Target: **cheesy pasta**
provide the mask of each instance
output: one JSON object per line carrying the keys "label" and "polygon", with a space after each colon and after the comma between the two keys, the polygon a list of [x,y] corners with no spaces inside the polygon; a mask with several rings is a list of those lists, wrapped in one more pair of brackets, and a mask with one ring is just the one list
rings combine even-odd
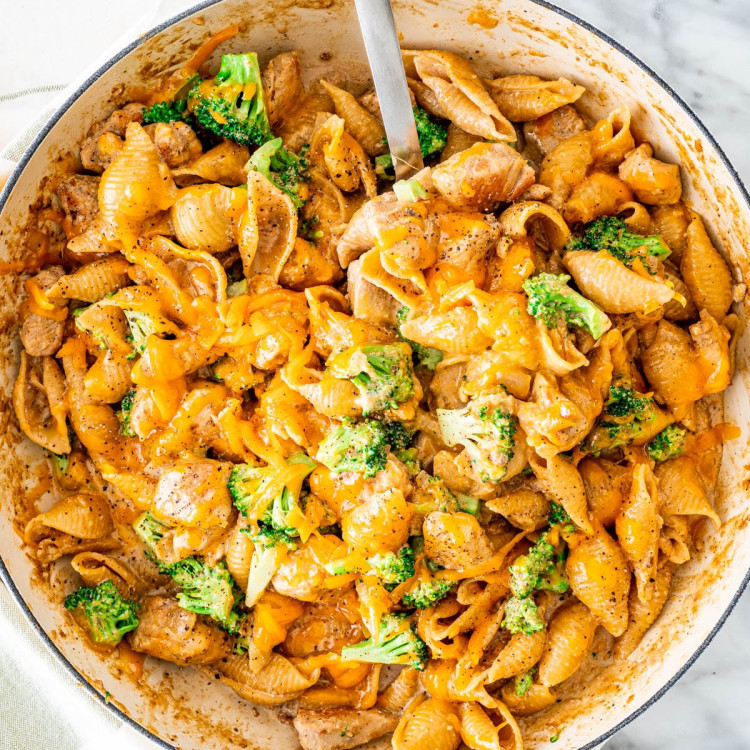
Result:
{"label": "cheesy pasta", "polygon": [[[203,55],[93,126],[80,148],[80,171],[59,177],[38,232],[47,232],[44,257],[30,258],[19,322],[22,353],[12,400],[20,427],[47,453],[56,502],[43,510],[30,508],[23,541],[45,570],[61,562],[69,567],[66,607],[95,646],[113,658],[124,648],[202,670],[250,702],[292,712],[303,750],[346,750],[392,732],[393,749],[523,750],[518,719],[553,705],[557,688],[585,665],[595,637],[618,658],[628,658],[664,606],[677,568],[697,553],[693,539],[705,523],[722,523],[712,501],[722,443],[738,432],[716,416],[732,376],[732,275],[699,216],[683,201],[679,166],[663,162],[632,134],[630,111],[622,106],[599,122],[587,122],[576,108],[583,86],[521,74],[482,80],[467,60],[443,50],[405,50],[404,57],[426,167],[412,179],[395,183],[376,94],[326,79],[303,87],[299,53],[285,52],[261,66],[255,53],[223,55],[218,72],[195,68]],[[203,50],[233,35],[230,28]]]}

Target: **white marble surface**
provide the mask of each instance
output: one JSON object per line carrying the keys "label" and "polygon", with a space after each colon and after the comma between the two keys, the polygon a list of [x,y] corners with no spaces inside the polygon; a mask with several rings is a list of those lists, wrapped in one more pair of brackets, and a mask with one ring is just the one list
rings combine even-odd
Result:
{"label": "white marble surface", "polygon": [[[557,4],[613,36],[663,77],[698,114],[717,139],[745,181],[750,185],[750,0],[628,0],[616,3],[611,0],[557,0]],[[0,148],[52,101],[54,90],[25,96],[11,96],[24,89],[58,87],[69,82],[144,17],[165,18],[192,4],[183,0],[129,0],[121,4],[89,0],[17,0],[4,6],[0,48]],[[750,595],[748,591],[710,647],[679,683],[658,703],[606,744],[608,750],[746,750],[750,747]],[[24,671],[17,670],[18,654],[27,654],[28,639],[34,639],[17,617],[0,619],[0,695],[23,690],[28,697],[23,717],[8,715],[6,701],[0,701],[0,723],[30,727],[10,743],[5,731],[0,731],[0,749],[35,750],[46,745],[31,728],[42,723],[54,730],[56,750],[71,750],[91,741],[90,748],[105,747],[96,739],[112,722],[98,714],[89,717],[80,701],[62,711],[61,695],[66,687],[76,693],[69,677],[32,653],[24,657]],[[30,53],[30,49],[55,51],[53,68],[48,65],[49,57]],[[132,740],[120,738],[118,747],[133,748]],[[6,592],[0,592],[0,604],[9,606]],[[35,667],[30,678],[27,658]],[[49,679],[61,689],[50,690]]]}

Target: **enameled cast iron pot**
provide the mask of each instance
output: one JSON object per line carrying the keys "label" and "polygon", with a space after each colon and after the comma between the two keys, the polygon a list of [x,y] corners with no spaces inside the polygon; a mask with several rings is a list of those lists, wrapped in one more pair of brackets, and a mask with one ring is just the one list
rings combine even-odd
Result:
{"label": "enameled cast iron pot", "polygon": [[[534,0],[497,0],[485,6],[499,22],[491,30],[467,23],[471,0],[394,0],[397,23],[407,48],[441,47],[468,56],[487,73],[529,72],[545,77],[565,76],[589,90],[578,104],[593,119],[624,103],[631,108],[637,136],[650,140],[660,158],[681,163],[686,200],[703,215],[715,242],[731,262],[740,280],[749,280],[750,198],[716,142],[685,104],[640,61],[591,27],[548,4]],[[101,702],[106,691],[111,711],[163,745],[196,750],[242,748],[285,750],[297,747],[295,732],[270,710],[252,707],[228,689],[197,671],[148,660],[141,685],[112,670],[112,663],[88,648],[62,612],[59,587],[40,586],[34,564],[22,548],[14,520],[23,498],[23,488],[41,457],[39,450],[22,438],[9,403],[17,367],[18,351],[14,321],[22,284],[8,274],[0,279],[0,454],[0,575],[49,647],[74,676]],[[745,494],[750,482],[746,443],[750,410],[748,333],[739,341],[737,373],[726,395],[726,419],[742,427],[743,436],[726,446],[716,506],[725,524],[718,533],[711,532],[699,557],[679,569],[665,611],[629,660],[582,673],[561,694],[571,698],[524,722],[527,747],[566,750],[595,747],[663,695],[709,643],[745,587],[750,569],[750,506]],[[0,197],[0,261],[18,257],[22,229],[48,178],[70,161],[68,156],[91,125],[123,101],[124,85],[148,85],[160,73],[183,62],[208,35],[236,21],[243,30],[216,53],[256,50],[263,60],[283,50],[300,49],[306,75],[366,80],[367,68],[351,0],[211,0],[158,27],[123,50],[87,80],[52,117],[22,159]],[[548,740],[564,725],[565,730],[552,746]]]}

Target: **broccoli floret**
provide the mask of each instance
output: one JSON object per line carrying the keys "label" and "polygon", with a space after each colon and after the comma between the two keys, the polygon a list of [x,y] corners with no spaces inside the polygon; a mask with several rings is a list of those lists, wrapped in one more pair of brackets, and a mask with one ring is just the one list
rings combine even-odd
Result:
{"label": "broccoli floret", "polygon": [[329,433],[319,445],[316,459],[332,471],[341,472],[360,472],[366,477],[372,477],[386,466],[388,443],[386,432],[382,422],[375,420],[365,420],[357,423],[345,421]]}
{"label": "broccoli floret", "polygon": [[[440,151],[445,147],[448,133],[447,128],[432,119],[424,109],[415,105],[414,110],[415,122],[420,145],[420,149],[423,157],[428,157]],[[391,154],[387,153],[375,158],[376,173],[383,178],[393,179],[393,164]]]}
{"label": "broccoli floret", "polygon": [[605,403],[603,412],[596,427],[586,439],[585,446],[587,451],[596,454],[605,449],[610,449],[629,444],[640,436],[656,418],[656,408],[652,397],[638,393],[632,389],[629,379],[622,379],[610,386],[610,397]]}
{"label": "broccoli floret", "polygon": [[564,559],[563,555],[556,555],[554,546],[547,541],[547,534],[543,533],[526,555],[519,556],[510,567],[510,586],[512,594],[520,599],[528,597],[537,590],[548,590],[558,593],[563,593],[568,590],[569,585],[565,576],[563,567]]}
{"label": "broccoli floret", "polygon": [[399,405],[409,400],[415,394],[412,376],[411,350],[406,344],[368,344],[360,347],[348,357],[345,363],[331,363],[331,372],[337,377],[350,379],[357,387],[366,403],[365,416],[370,412],[397,409]]}
{"label": "broccoli floret", "polygon": [[278,479],[278,472],[273,466],[257,467],[246,464],[238,464],[233,467],[227,485],[235,506],[244,516],[257,520],[275,529],[284,530],[291,535],[297,535],[293,520],[289,520],[290,513],[299,505],[302,483],[318,464],[302,452],[287,458],[287,465],[303,465],[303,469],[296,477],[294,486],[282,485]]}
{"label": "broccoli floret", "polygon": [[410,476],[415,477],[421,472],[422,466],[418,456],[418,448],[406,448],[408,449],[397,450],[393,451],[396,458],[402,462],[406,468]]}
{"label": "broccoli floret", "polygon": [[567,247],[570,250],[606,251],[624,264],[630,267],[637,257],[653,256],[664,260],[670,254],[670,250],[658,235],[642,236],[629,231],[624,221],[618,217],[601,217],[586,225],[581,238],[573,237],[569,240]]}
{"label": "broccoli floret", "polygon": [[261,173],[274,185],[289,196],[297,209],[301,208],[305,201],[299,192],[302,184],[310,180],[307,170],[309,166],[307,159],[302,154],[298,156],[283,148],[281,138],[276,138],[265,143],[256,150],[247,163],[247,168]]}
{"label": "broccoli floret", "polygon": [[544,629],[545,625],[539,614],[537,606],[532,597],[522,598],[512,596],[505,603],[504,618],[501,625],[513,634],[517,633],[532,634],[538,632]]}
{"label": "broccoli floret", "polygon": [[84,614],[88,622],[91,638],[96,643],[113,646],[120,642],[124,635],[137,627],[139,622],[137,615],[138,604],[130,600],[123,599],[114,583],[108,579],[94,587],[81,587],[72,594],[66,597],[64,604],[67,610],[79,610]]}
{"label": "broccoli floret", "polygon": [[433,606],[451,592],[456,585],[454,582],[442,580],[428,580],[426,581],[421,581],[413,588],[404,595],[401,601],[404,606],[409,608],[424,609]]}
{"label": "broccoli floret", "polygon": [[444,357],[443,352],[438,349],[420,344],[404,337],[400,332],[400,325],[407,321],[410,310],[407,306],[403,306],[397,312],[397,319],[399,328],[398,332],[399,338],[411,347],[416,366],[423,367],[430,371],[434,371],[437,365],[441,362]]}
{"label": "broccoli floret", "polygon": [[386,442],[392,452],[408,449],[412,443],[413,433],[408,430],[403,423],[393,420],[382,420],[381,422]]}
{"label": "broccoli floret", "polygon": [[670,425],[659,433],[647,444],[646,449],[650,458],[655,461],[664,461],[682,455],[685,449],[687,431],[676,425]]}
{"label": "broccoli floret", "polygon": [[548,518],[548,525],[553,526],[558,525],[562,526],[565,531],[574,531],[575,527],[569,515],[565,510],[563,506],[555,502],[551,502]]}
{"label": "broccoli floret", "polygon": [[515,693],[519,696],[524,696],[528,691],[533,683],[533,679],[536,668],[533,668],[522,675],[518,675],[515,679]]}
{"label": "broccoli floret", "polygon": [[463,445],[475,470],[482,481],[498,482],[507,475],[507,466],[514,454],[514,440],[517,427],[517,418],[500,408],[493,406],[491,397],[481,397],[472,401],[464,408],[451,410],[437,409],[437,416],[444,442],[449,446]]}
{"label": "broccoli floret", "polygon": [[353,645],[342,648],[341,655],[343,660],[385,664],[408,664],[418,670],[424,670],[426,664],[429,659],[429,652],[427,646],[418,636],[413,622],[408,619],[407,613],[386,614],[380,622],[380,637],[378,645],[374,644],[372,638]]}
{"label": "broccoli floret", "polygon": [[244,615],[235,607],[239,598],[239,592],[223,560],[214,567],[194,557],[188,557],[176,563],[163,567],[180,587],[182,592],[177,595],[178,604],[185,610],[212,617],[228,632],[236,632]]}
{"label": "broccoli floret", "polygon": [[133,525],[133,529],[138,537],[148,549],[151,554],[155,554],[155,546],[163,537],[169,526],[160,522],[151,512],[146,511],[137,518]]}
{"label": "broccoli floret", "polygon": [[130,390],[123,398],[120,404],[120,409],[115,413],[120,423],[120,430],[123,435],[127,437],[135,437],[136,435],[131,422],[131,414],[134,403],[135,394],[135,390]]}
{"label": "broccoli floret", "polygon": [[609,389],[610,396],[605,405],[605,412],[612,417],[634,419],[640,421],[651,421],[654,416],[653,398],[636,392],[632,388],[619,385],[611,385]]}
{"label": "broccoli floret", "polygon": [[244,145],[261,145],[273,137],[265,105],[259,63],[255,52],[235,55],[223,55],[219,72],[213,80],[207,80],[197,83],[188,94],[188,110],[202,127],[218,136]]}
{"label": "broccoli floret", "polygon": [[562,323],[583,328],[597,339],[611,327],[611,322],[607,315],[593,303],[568,286],[569,276],[564,274],[558,275],[543,272],[524,281],[523,287],[528,297],[527,309],[530,314],[541,320],[549,327],[553,328]]}
{"label": "broccoli floret", "polygon": [[144,108],[142,125],[158,123],[167,123],[177,121],[184,121],[186,114],[186,99],[180,99],[169,102],[159,102]]}
{"label": "broccoli floret", "polygon": [[376,555],[367,559],[386,589],[391,590],[414,575],[414,554],[410,546],[404,544],[397,553],[389,552]]}

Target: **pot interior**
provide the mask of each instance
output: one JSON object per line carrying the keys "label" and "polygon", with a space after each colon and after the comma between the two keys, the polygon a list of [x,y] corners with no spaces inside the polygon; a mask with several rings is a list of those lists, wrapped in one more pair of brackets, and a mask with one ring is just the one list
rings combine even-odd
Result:
{"label": "pot interior", "polygon": [[[442,47],[466,56],[484,73],[532,73],[544,77],[563,76],[588,88],[579,105],[592,120],[625,103],[631,109],[637,135],[652,143],[658,157],[681,164],[686,201],[703,216],[715,242],[731,262],[740,281],[747,279],[750,241],[750,208],[739,184],[699,125],[653,77],[638,64],[596,35],[552,9],[524,0],[500,0],[492,5],[493,29],[471,24],[466,19],[473,7],[466,1],[399,0],[393,4],[404,48]],[[25,522],[28,491],[36,485],[39,451],[21,436],[9,402],[17,366],[16,313],[21,284],[8,274],[0,279],[0,312],[4,321],[0,335],[0,448],[6,459],[0,467],[0,535],[3,563],[30,611],[64,656],[97,691],[110,693],[115,706],[166,742],[184,748],[296,748],[296,733],[269,709],[253,707],[205,673],[147,659],[140,687],[80,642],[59,606],[61,585],[70,573],[63,565],[54,571],[52,588],[41,584],[33,563],[21,547],[18,531]],[[743,586],[750,564],[750,509],[746,497],[750,469],[746,455],[748,412],[748,334],[740,337],[734,382],[726,393],[726,420],[742,427],[742,437],[726,445],[716,504],[724,526],[707,534],[699,557],[679,568],[667,606],[634,654],[624,662],[608,663],[593,658],[559,694],[567,700],[522,723],[528,748],[572,749],[592,745],[651,701],[706,643]],[[341,0],[270,0],[262,5],[242,0],[223,0],[168,26],[113,63],[61,113],[10,188],[0,222],[0,260],[16,258],[30,209],[38,204],[51,174],[71,164],[70,152],[92,124],[125,99],[125,85],[148,85],[158,74],[182,63],[209,34],[238,21],[241,33],[220,48],[220,53],[256,50],[263,61],[283,50],[300,49],[308,78],[324,75],[334,82],[367,81],[367,67],[352,3]],[[554,746],[548,740],[565,726]]]}

